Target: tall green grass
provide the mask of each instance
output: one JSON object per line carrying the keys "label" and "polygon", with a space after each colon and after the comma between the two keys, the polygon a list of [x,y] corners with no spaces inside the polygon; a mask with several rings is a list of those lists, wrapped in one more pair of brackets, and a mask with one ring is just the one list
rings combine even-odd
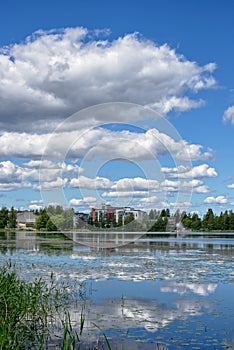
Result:
{"label": "tall green grass", "polygon": [[0,349],[45,349],[51,340],[51,330],[59,314],[63,314],[64,310],[68,304],[68,294],[65,287],[57,287],[52,276],[48,284],[40,279],[33,282],[27,282],[18,278],[13,266],[9,263],[0,268]]}

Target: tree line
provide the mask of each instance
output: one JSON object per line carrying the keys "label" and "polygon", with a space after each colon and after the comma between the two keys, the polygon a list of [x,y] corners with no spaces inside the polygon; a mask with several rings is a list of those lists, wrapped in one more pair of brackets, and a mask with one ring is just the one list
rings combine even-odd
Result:
{"label": "tree line", "polygon": [[[175,230],[178,224],[182,223],[185,229],[188,229],[192,231],[230,231],[234,232],[234,212],[230,210],[221,211],[220,214],[215,214],[210,207],[203,216],[199,216],[197,212],[189,213],[177,210],[173,213],[168,209],[157,210],[151,209],[146,220],[147,220],[150,225],[149,231],[155,231],[164,232],[167,230]],[[34,213],[36,216],[35,229],[40,230],[54,231],[61,230],[68,230],[74,228],[74,210],[71,208],[65,209],[61,206],[57,205],[58,206],[49,206],[39,211],[35,209]],[[17,227],[17,210],[15,210],[13,206],[9,209],[4,206],[0,210],[0,229],[8,228],[13,229]],[[130,215],[124,219],[120,216],[118,222],[110,222],[103,219],[97,221],[97,219],[93,222],[90,215],[88,219],[88,223],[99,228],[114,227],[118,227],[136,222],[133,215]],[[141,229],[139,221],[137,229]]]}
{"label": "tree line", "polygon": [[160,211],[154,210],[152,209],[149,213],[149,219],[154,221],[150,231],[166,231],[171,224],[175,226],[181,222],[185,229],[188,229],[192,231],[234,231],[234,211],[230,210],[221,211],[220,214],[215,214],[211,208],[209,208],[204,216],[200,216],[196,213],[187,213],[184,211],[181,212],[178,210],[173,214],[170,213],[169,209],[164,209]]}
{"label": "tree line", "polygon": [[35,228],[39,230],[55,231],[60,230],[68,230],[73,228],[74,212],[75,211],[71,208],[65,209],[61,206],[57,205],[58,206],[54,206],[50,205],[36,213],[37,215],[36,221],[35,224]]}

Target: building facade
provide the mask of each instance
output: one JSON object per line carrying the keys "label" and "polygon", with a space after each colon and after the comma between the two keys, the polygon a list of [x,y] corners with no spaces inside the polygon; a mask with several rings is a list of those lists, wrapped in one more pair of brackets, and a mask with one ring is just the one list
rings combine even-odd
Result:
{"label": "building facade", "polygon": [[91,211],[91,218],[93,222],[96,221],[100,222],[101,221],[108,221],[112,222],[114,219],[117,223],[118,222],[122,219],[124,223],[125,219],[131,215],[132,216],[134,220],[142,221],[143,218],[146,213],[140,210],[137,210],[133,208],[129,207],[112,207],[111,205],[107,204],[102,204],[101,206],[93,207]]}

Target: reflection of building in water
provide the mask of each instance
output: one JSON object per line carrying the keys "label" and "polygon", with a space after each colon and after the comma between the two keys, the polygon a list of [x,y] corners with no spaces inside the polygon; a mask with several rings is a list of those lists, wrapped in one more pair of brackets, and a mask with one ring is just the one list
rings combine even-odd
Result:
{"label": "reflection of building in water", "polygon": [[110,249],[131,243],[138,239],[142,236],[142,232],[135,232],[113,231],[94,232],[90,231],[82,232],[78,231],[80,232],[71,232],[71,234],[69,234],[69,238],[71,238],[74,242],[95,248],[103,248]]}
{"label": "reflection of building in water", "polygon": [[23,211],[19,211],[17,214],[17,226],[20,228],[33,228],[35,224],[36,218],[36,214],[35,216],[34,212],[27,210]]}
{"label": "reflection of building in water", "polygon": [[16,231],[16,248],[19,249],[33,250],[33,251],[37,250],[36,239],[35,233],[32,232]]}

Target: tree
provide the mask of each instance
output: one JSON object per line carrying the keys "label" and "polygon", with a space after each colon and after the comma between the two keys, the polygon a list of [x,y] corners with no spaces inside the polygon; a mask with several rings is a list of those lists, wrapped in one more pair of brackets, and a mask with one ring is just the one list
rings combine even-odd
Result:
{"label": "tree", "polygon": [[161,217],[167,217],[167,211],[164,209],[162,209],[161,214],[160,213]]}
{"label": "tree", "polygon": [[94,222],[93,224],[93,219],[91,215],[90,215],[88,219],[88,224],[93,226]]}
{"label": "tree", "polygon": [[170,211],[168,207],[166,210],[166,216],[169,217],[170,217]]}
{"label": "tree", "polygon": [[192,219],[191,225],[191,229],[197,231],[201,229],[201,220],[198,215],[197,213],[193,213],[191,220]]}
{"label": "tree", "polygon": [[74,210],[71,208],[69,208],[64,211],[65,225],[65,229],[71,230],[72,228],[73,230],[74,218]]}
{"label": "tree", "polygon": [[176,223],[179,223],[181,220],[181,214],[179,209],[177,209],[174,214],[174,216]]}
{"label": "tree", "polygon": [[112,222],[112,226],[115,227],[119,226],[118,225],[116,221],[116,218],[113,218]]}
{"label": "tree", "polygon": [[154,220],[155,218],[155,213],[153,209],[151,209],[149,213],[149,218],[150,220]]}
{"label": "tree", "polygon": [[229,230],[229,226],[230,220],[227,210],[226,210],[223,215],[223,225],[222,230]]}
{"label": "tree", "polygon": [[119,215],[118,218],[118,224],[117,222],[118,227],[123,226],[123,215]]}
{"label": "tree", "polygon": [[7,227],[8,221],[9,220],[8,215],[8,209],[6,207],[2,207],[0,211],[0,221],[2,228],[3,228]]}
{"label": "tree", "polygon": [[46,228],[46,230],[49,231],[57,231],[57,228],[53,221],[50,219],[47,221]]}
{"label": "tree", "polygon": [[165,232],[166,230],[166,226],[167,228],[168,221],[167,217],[161,217],[161,215],[160,215],[154,225],[151,227],[149,231],[156,232]]}
{"label": "tree", "polygon": [[129,213],[131,214],[127,215],[124,221],[125,226],[126,225],[133,221],[134,221],[135,218],[134,217],[133,213]]}
{"label": "tree", "polygon": [[202,223],[202,229],[210,231],[208,230],[214,230],[215,228],[215,217],[212,209],[210,207],[205,215],[204,215]]}
{"label": "tree", "polygon": [[8,227],[11,228],[16,228],[17,224],[17,214],[16,209],[15,211],[13,206],[12,206],[10,211],[8,215]]}
{"label": "tree", "polygon": [[186,214],[183,219],[182,222],[182,223],[185,227],[190,229],[192,225],[192,218],[190,217],[191,216]]}
{"label": "tree", "polygon": [[[65,220],[63,215],[61,214],[57,215],[55,215],[51,216],[48,222],[51,220],[54,224],[57,230],[63,230],[65,225]],[[50,226],[52,225],[50,224],[49,224]]]}
{"label": "tree", "polygon": [[232,210],[230,210],[229,213],[229,230],[234,231],[234,214]]}
{"label": "tree", "polygon": [[42,209],[41,209],[35,223],[35,228],[40,230],[41,229],[46,229],[46,226],[49,219],[49,216],[47,212],[46,208]]}

